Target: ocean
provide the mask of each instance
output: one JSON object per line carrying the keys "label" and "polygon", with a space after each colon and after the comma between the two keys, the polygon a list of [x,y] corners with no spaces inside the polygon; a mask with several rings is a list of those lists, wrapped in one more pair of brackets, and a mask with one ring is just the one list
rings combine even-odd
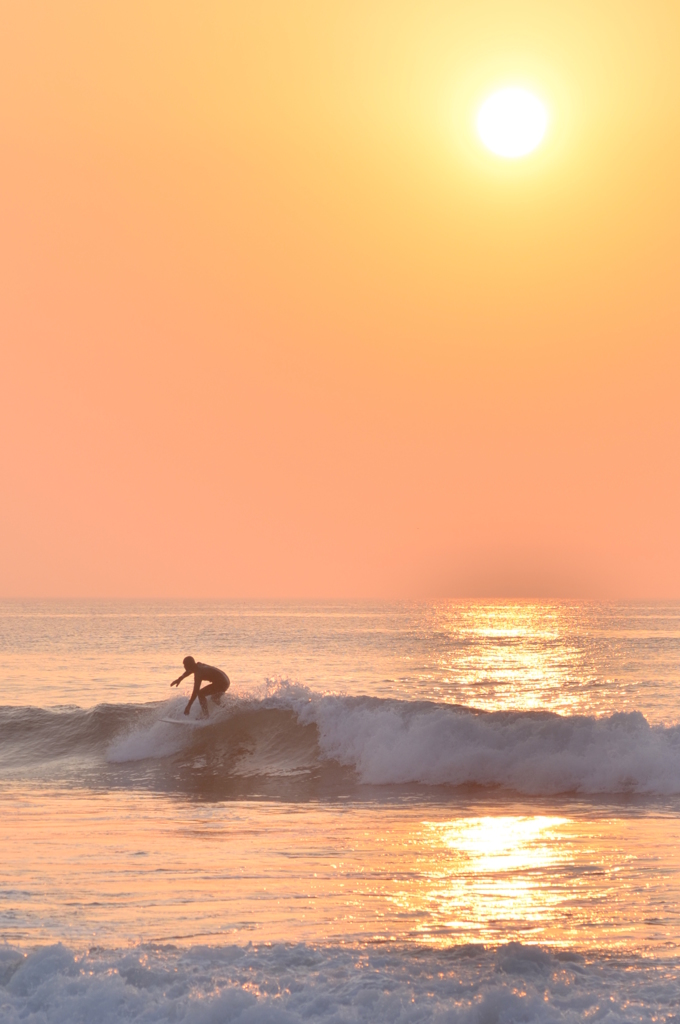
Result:
{"label": "ocean", "polygon": [[[180,1022],[184,1024],[342,1022],[503,1024],[507,1022],[680,1021],[680,603],[490,602],[439,601],[416,603],[285,602],[0,601],[0,1020],[5,1024]],[[186,654],[226,670],[232,687],[204,721],[196,704],[188,721],[182,716],[191,681],[171,690]]]}

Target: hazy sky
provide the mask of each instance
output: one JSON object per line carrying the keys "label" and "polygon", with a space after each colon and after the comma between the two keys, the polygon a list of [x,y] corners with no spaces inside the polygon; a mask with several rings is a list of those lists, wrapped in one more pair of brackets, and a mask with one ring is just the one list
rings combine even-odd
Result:
{"label": "hazy sky", "polygon": [[[0,417],[0,594],[7,596],[680,596],[680,6],[667,0],[536,2],[401,0],[250,0],[0,1],[0,343],[3,389]],[[506,83],[532,88],[548,105],[552,122],[546,143],[526,161],[507,162],[485,153],[474,137],[474,113],[487,93]]]}

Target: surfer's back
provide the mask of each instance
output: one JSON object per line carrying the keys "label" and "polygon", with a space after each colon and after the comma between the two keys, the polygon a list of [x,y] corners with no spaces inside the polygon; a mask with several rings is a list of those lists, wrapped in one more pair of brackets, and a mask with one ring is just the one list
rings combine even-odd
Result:
{"label": "surfer's back", "polygon": [[226,688],[230,687],[230,681],[226,673],[219,668],[198,662],[195,668],[195,675],[194,677],[197,682],[207,681]]}

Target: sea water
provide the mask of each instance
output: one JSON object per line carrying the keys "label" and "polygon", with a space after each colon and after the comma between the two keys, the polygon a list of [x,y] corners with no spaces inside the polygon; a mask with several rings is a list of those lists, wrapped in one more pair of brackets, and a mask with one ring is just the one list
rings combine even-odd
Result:
{"label": "sea water", "polygon": [[[680,1012],[680,604],[441,602],[414,604],[291,603],[5,602],[0,605],[0,1019],[4,1022],[342,1022],[679,1021]],[[188,721],[182,715],[190,685],[169,689],[186,653],[225,669],[233,686],[204,721],[196,704]]]}

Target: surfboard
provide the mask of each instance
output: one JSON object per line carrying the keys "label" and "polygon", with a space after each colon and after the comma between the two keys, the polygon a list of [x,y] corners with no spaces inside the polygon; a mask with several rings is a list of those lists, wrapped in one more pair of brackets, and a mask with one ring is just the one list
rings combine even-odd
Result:
{"label": "surfboard", "polygon": [[183,726],[192,726],[197,727],[207,722],[207,720],[200,720],[192,719],[187,716],[180,719],[168,717],[164,717],[160,719],[161,722]]}

